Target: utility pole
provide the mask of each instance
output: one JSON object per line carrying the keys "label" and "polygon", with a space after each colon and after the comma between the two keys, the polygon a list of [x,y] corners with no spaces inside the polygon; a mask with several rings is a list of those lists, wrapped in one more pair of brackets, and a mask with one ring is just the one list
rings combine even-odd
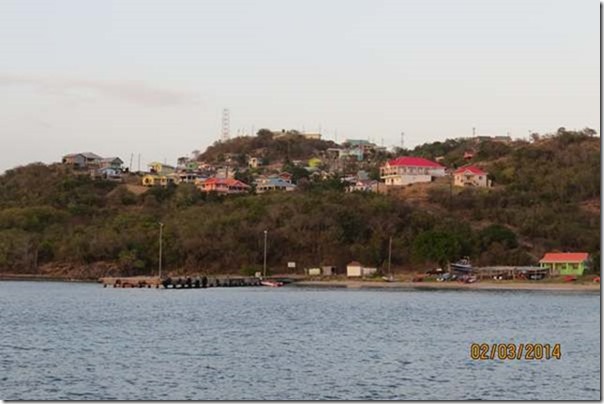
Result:
{"label": "utility pole", "polygon": [[162,244],[163,228],[164,224],[160,222],[159,225],[160,225],[159,238],[159,277],[161,281],[162,273]]}
{"label": "utility pole", "polygon": [[267,238],[268,230],[264,230],[264,254],[263,273],[263,278],[266,278],[267,262]]}

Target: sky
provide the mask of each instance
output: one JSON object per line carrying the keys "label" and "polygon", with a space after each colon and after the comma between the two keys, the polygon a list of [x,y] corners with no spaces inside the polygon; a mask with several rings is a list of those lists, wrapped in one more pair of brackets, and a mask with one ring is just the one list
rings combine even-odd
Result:
{"label": "sky", "polygon": [[103,156],[118,156],[136,170],[140,154],[142,167],[153,160],[175,163],[176,158],[205,148],[220,138],[223,108],[229,108],[231,135],[255,133],[261,128],[322,131],[324,138],[340,141],[362,138],[387,146],[399,146],[402,131],[406,148],[437,140],[480,134],[501,134],[524,139],[530,132],[549,133],[564,125],[567,129],[600,128],[600,3],[595,0],[344,0],[120,0],[1,0],[0,9],[0,171],[37,161],[52,163],[68,153],[90,151]]}

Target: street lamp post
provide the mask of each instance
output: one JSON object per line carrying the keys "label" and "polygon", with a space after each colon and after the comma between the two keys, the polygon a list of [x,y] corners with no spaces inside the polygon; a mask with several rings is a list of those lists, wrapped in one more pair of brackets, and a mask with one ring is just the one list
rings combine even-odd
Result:
{"label": "street lamp post", "polygon": [[267,262],[267,238],[268,230],[264,230],[264,250],[263,277],[266,278]]}
{"label": "street lamp post", "polygon": [[159,277],[161,281],[162,273],[162,244],[163,228],[164,224],[160,222],[159,225],[160,225],[159,238]]}

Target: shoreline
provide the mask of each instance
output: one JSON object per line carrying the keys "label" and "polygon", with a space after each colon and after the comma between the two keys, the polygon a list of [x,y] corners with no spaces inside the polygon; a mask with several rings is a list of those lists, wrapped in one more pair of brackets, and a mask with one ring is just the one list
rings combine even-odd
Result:
{"label": "shoreline", "polygon": [[[481,281],[470,284],[455,282],[423,282],[395,281],[391,282],[341,279],[323,280],[308,280],[300,279],[292,282],[285,286],[292,287],[342,288],[351,289],[398,289],[421,290],[467,290],[496,291],[514,290],[539,291],[595,292],[600,293],[600,283],[539,283],[539,281],[513,282],[514,283],[505,282]],[[77,278],[35,274],[0,274],[0,281],[60,282],[75,283],[100,283],[100,279],[81,279]]]}
{"label": "shoreline", "polygon": [[406,282],[402,281],[386,282],[378,282],[351,280],[327,280],[323,281],[311,280],[304,280],[290,284],[296,287],[324,287],[358,289],[404,289],[427,290],[480,290],[484,291],[495,290],[500,290],[556,291],[587,292],[595,292],[600,293],[600,283],[589,284],[557,283],[537,283],[535,282],[501,283],[485,281],[468,284],[456,282]]}

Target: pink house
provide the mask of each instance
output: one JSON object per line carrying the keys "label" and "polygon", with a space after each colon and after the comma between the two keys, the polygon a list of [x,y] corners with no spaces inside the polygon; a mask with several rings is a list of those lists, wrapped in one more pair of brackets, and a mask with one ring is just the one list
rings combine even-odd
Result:
{"label": "pink house", "polygon": [[232,194],[248,192],[251,187],[241,181],[231,178],[222,179],[213,177],[206,180],[202,182],[198,185],[202,192],[216,192],[226,194]]}

